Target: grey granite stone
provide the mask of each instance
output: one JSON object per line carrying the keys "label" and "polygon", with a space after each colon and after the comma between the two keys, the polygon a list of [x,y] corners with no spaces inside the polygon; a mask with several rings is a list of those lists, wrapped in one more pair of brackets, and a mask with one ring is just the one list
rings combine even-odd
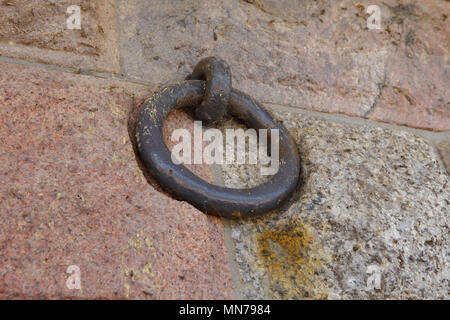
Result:
{"label": "grey granite stone", "polygon": [[447,171],[450,175],[450,140],[446,140],[441,142],[437,146],[440,153],[445,166],[446,166]]}
{"label": "grey granite stone", "polygon": [[[242,282],[241,297],[253,299],[269,298],[286,299],[322,298],[327,299],[380,299],[385,298],[448,299],[449,281],[449,233],[450,179],[438,159],[438,155],[426,140],[410,133],[387,129],[344,125],[293,113],[276,111],[275,115],[288,127],[298,143],[302,161],[302,185],[286,207],[258,219],[231,222],[231,235]],[[239,166],[224,166],[223,177],[227,186],[236,187],[254,186],[262,182],[255,167],[242,171]]]}

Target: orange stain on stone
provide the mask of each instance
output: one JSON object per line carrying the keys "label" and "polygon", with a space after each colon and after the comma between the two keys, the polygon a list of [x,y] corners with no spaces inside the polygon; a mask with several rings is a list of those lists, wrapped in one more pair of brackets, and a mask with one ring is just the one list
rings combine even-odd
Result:
{"label": "orange stain on stone", "polygon": [[269,280],[269,294],[272,298],[293,299],[326,299],[327,295],[322,289],[321,281],[317,278],[316,274],[321,268],[321,262],[318,257],[314,243],[314,238],[307,226],[299,224],[289,224],[280,229],[272,230],[267,230],[257,236],[258,254],[268,274]]}

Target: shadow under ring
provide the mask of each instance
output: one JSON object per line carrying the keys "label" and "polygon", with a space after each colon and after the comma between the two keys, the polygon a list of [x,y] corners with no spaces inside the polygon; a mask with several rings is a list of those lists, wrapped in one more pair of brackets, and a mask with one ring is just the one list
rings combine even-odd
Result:
{"label": "shadow under ring", "polygon": [[238,218],[259,216],[280,206],[290,197],[298,184],[300,171],[300,161],[296,143],[283,125],[272,118],[257,102],[247,95],[237,90],[233,89],[231,93],[228,112],[233,116],[242,120],[251,128],[257,129],[279,129],[279,170],[265,183],[256,187],[247,189],[238,189],[228,188],[211,184],[198,177],[181,164],[175,164],[171,158],[171,153],[164,142],[163,135],[163,123],[168,114],[174,109],[199,105],[202,101],[205,91],[206,82],[199,80],[190,80],[166,87],[157,92],[143,103],[140,109],[136,124],[136,141],[139,155],[144,165],[155,180],[161,185],[164,190],[178,199],[186,201],[205,213],[226,218]]}

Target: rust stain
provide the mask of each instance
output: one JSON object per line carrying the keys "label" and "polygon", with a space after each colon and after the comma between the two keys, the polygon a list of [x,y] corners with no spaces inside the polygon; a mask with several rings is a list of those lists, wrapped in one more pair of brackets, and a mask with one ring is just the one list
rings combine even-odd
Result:
{"label": "rust stain", "polygon": [[314,245],[314,238],[307,226],[299,224],[289,224],[280,229],[272,230],[267,230],[257,236],[258,254],[266,269],[269,277],[269,294],[272,298],[293,299],[327,299],[327,294],[321,281],[316,275],[320,271],[322,264],[318,257],[317,246]]}

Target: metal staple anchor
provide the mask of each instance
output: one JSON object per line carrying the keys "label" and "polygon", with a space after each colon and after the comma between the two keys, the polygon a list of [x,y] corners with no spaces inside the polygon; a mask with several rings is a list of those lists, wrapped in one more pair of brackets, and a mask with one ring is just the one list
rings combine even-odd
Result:
{"label": "metal staple anchor", "polygon": [[[140,109],[136,125],[136,137],[138,153],[144,165],[152,176],[165,190],[176,198],[187,201],[200,210],[208,214],[229,218],[238,218],[259,216],[280,206],[290,197],[298,184],[300,171],[300,160],[296,144],[286,128],[270,116],[261,105],[247,95],[231,87],[231,71],[225,62],[213,57],[202,59],[195,68],[193,74],[184,82],[168,86],[160,90],[144,102]],[[181,164],[175,164],[171,158],[171,154],[163,140],[163,121],[172,110],[189,106],[196,107],[195,116],[210,123],[218,121],[227,112],[233,116],[242,120],[250,127],[256,129],[279,129],[279,155],[280,159],[279,170],[268,182],[250,189],[232,189],[211,184],[199,178]]]}

